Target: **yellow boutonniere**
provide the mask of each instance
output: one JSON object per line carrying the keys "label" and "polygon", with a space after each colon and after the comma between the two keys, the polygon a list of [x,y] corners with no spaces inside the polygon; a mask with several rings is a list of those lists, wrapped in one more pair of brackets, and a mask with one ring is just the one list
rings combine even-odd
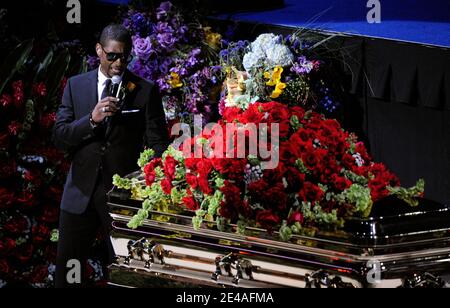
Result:
{"label": "yellow boutonniere", "polygon": [[136,87],[136,85],[132,82],[128,82],[127,85],[127,91],[130,93],[134,91]]}

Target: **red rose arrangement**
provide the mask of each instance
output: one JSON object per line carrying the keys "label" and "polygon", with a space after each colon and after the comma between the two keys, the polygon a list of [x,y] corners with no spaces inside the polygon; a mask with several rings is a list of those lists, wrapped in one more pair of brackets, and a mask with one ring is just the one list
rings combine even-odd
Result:
{"label": "red rose arrangement", "polygon": [[[245,226],[258,227],[270,230],[280,230],[283,238],[287,239],[293,234],[300,232],[305,227],[342,227],[346,218],[357,215],[363,217],[369,214],[374,202],[394,193],[400,182],[383,164],[374,163],[363,144],[353,135],[343,130],[336,120],[327,119],[320,114],[297,107],[290,107],[276,102],[251,104],[247,110],[231,107],[224,110],[222,119],[215,125],[205,128],[200,135],[184,141],[179,150],[169,147],[161,159],[153,159],[143,167],[147,187],[140,197],[145,200],[143,211],[162,204],[170,204],[185,210],[194,211],[193,223],[196,228],[201,227],[203,221],[217,221],[219,227],[230,223],[237,224],[239,231],[243,231]],[[270,162],[268,157],[251,151],[251,145],[262,146],[278,156],[278,161]],[[129,227],[136,228],[146,216],[142,212],[131,220]],[[266,127],[267,138],[261,138],[260,132],[249,129],[250,125],[258,128]],[[226,131],[229,124],[241,125],[234,131]],[[126,186],[116,176],[115,185]],[[230,140],[235,142],[236,148],[226,146]],[[236,143],[240,137],[246,143]],[[271,124],[278,124],[277,130]]]}

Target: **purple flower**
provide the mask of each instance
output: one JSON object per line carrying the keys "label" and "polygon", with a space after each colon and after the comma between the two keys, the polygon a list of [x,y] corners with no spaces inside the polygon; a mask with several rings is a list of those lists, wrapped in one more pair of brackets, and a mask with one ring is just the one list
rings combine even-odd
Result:
{"label": "purple flower", "polygon": [[162,48],[167,49],[169,50],[173,48],[176,42],[176,38],[171,34],[173,33],[168,32],[168,33],[157,34],[157,39],[158,43]]}
{"label": "purple flower", "polygon": [[171,26],[166,22],[158,22],[154,27],[154,29],[153,29],[155,33],[172,33],[174,32]]}
{"label": "purple flower", "polygon": [[135,34],[137,34],[143,37],[148,35],[152,28],[152,24],[149,18],[146,14],[138,12],[132,11],[128,12],[128,16],[124,19],[123,24],[129,31]]}
{"label": "purple flower", "polygon": [[135,55],[145,61],[146,61],[151,57],[149,56],[155,55],[155,51],[152,47],[152,43],[150,37],[142,38],[141,38],[137,36],[133,37],[133,51]]}
{"label": "purple flower", "polygon": [[167,17],[173,6],[171,3],[171,2],[166,1],[168,2],[162,2],[159,7],[156,11],[156,15],[158,20],[162,20],[163,18]]}
{"label": "purple flower", "polygon": [[294,64],[291,69],[291,72],[301,75],[308,74],[313,70],[315,66],[313,62],[307,60],[306,57],[302,56],[298,58],[298,62],[294,63]]}
{"label": "purple flower", "polygon": [[87,56],[87,64],[90,70],[92,70],[96,68],[100,65],[100,61],[98,57],[96,56]]}

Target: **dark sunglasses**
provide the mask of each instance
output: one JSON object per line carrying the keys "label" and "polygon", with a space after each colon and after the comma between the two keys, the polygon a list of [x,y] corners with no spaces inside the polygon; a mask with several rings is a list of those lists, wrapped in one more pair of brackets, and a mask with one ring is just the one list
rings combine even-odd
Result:
{"label": "dark sunglasses", "polygon": [[114,62],[118,60],[119,59],[121,59],[122,62],[128,63],[132,61],[133,60],[133,56],[131,55],[126,55],[123,53],[106,52],[102,45],[101,46],[101,47],[106,56],[106,59],[110,62]]}

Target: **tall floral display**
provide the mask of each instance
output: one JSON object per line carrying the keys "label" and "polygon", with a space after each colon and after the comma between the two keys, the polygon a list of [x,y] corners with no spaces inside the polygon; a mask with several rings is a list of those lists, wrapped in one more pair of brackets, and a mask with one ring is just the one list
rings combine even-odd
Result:
{"label": "tall floral display", "polygon": [[[58,235],[59,208],[65,177],[69,168],[69,160],[52,145],[52,130],[58,108],[66,81],[66,77],[83,71],[87,68],[78,42],[53,43],[48,50],[40,49],[42,42],[29,40],[18,45],[3,62],[0,77],[0,251],[0,287],[9,286],[49,287],[53,285]],[[92,269],[97,268],[97,264],[92,260]],[[91,275],[99,277],[96,271],[92,270]]]}
{"label": "tall floral display", "polygon": [[162,95],[167,118],[169,121],[174,120],[188,123],[192,122],[192,115],[202,115],[207,122],[216,107],[216,97],[221,87],[221,71],[218,65],[217,54],[221,46],[221,37],[218,33],[214,33],[209,27],[205,27],[196,21],[187,21],[183,15],[169,2],[163,2],[154,12],[146,11],[142,12],[131,8],[127,13],[123,22],[133,35],[133,54],[135,58],[129,67],[133,72],[142,77],[156,82]]}

